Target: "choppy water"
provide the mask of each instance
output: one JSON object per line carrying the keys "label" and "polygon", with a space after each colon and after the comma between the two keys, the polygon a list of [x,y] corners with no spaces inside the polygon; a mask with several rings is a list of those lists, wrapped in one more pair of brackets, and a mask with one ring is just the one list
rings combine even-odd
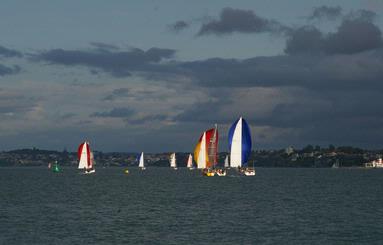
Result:
{"label": "choppy water", "polygon": [[96,175],[79,175],[75,169],[68,168],[59,174],[55,174],[44,168],[0,168],[0,244],[139,244],[143,243],[152,244],[383,244],[383,170],[349,169],[257,169],[257,177],[202,177],[195,171],[181,169],[176,172],[166,168],[150,168],[143,173],[131,168],[131,175],[124,175],[122,168],[97,169]]}

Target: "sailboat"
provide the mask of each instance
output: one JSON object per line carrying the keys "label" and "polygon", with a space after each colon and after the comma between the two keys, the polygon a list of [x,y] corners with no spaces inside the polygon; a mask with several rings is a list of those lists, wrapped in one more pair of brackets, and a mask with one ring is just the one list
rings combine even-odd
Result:
{"label": "sailboat", "polygon": [[138,166],[140,170],[145,170],[146,168],[144,165],[144,153],[142,152],[139,159],[139,165]]}
{"label": "sailboat", "polygon": [[213,168],[216,165],[217,161],[218,136],[217,125],[215,128],[210,129],[202,133],[195,148],[194,153],[194,157],[197,164],[197,169],[203,169],[203,174],[207,176],[214,176],[215,172]]}
{"label": "sailboat", "polygon": [[78,156],[79,162],[78,169],[84,169],[84,174],[90,174],[95,173],[94,164],[94,160],[93,153],[90,148],[89,144],[90,143],[86,141],[79,145],[78,150]]}
{"label": "sailboat", "polygon": [[228,156],[226,156],[225,161],[224,168],[222,169],[223,168],[217,169],[217,171],[216,172],[218,176],[226,176],[227,171],[225,170],[228,169],[229,169]]}
{"label": "sailboat", "polygon": [[247,162],[251,152],[252,145],[250,129],[246,121],[241,117],[235,121],[229,130],[229,134],[228,136],[229,140],[230,158],[230,166],[234,168],[238,168],[240,172],[248,176],[252,176],[256,174],[254,168],[247,168]]}
{"label": "sailboat", "polygon": [[192,160],[192,156],[190,153],[188,159],[187,163],[187,167],[189,170],[193,170],[194,169]]}
{"label": "sailboat", "polygon": [[335,160],[337,161],[333,163],[332,168],[339,168],[340,167],[339,160]]}
{"label": "sailboat", "polygon": [[170,156],[170,167],[174,169],[175,170],[177,170],[176,159],[176,154],[174,153],[173,152]]}

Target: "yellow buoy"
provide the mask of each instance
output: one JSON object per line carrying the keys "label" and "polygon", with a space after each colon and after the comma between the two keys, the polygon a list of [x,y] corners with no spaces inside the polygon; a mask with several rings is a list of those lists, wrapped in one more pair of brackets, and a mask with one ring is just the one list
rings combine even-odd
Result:
{"label": "yellow buoy", "polygon": [[129,174],[129,170],[127,168],[124,172],[125,174]]}

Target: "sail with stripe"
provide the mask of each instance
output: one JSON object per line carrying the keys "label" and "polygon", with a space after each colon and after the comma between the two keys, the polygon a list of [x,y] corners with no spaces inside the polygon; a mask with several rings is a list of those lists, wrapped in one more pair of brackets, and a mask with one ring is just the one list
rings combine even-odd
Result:
{"label": "sail with stripe", "polygon": [[93,167],[93,159],[89,144],[90,143],[86,141],[81,144],[80,144],[78,148],[78,153],[77,151],[79,162],[78,169],[92,169]]}
{"label": "sail with stripe", "polygon": [[197,164],[197,168],[201,169],[213,167],[217,162],[218,139],[218,132],[217,127],[205,131],[202,135],[201,135],[195,148],[194,154],[194,158]]}
{"label": "sail with stripe", "polygon": [[247,166],[247,162],[251,152],[252,144],[250,129],[246,121],[241,117],[236,120],[229,130],[229,139],[230,159],[230,167],[240,167]]}

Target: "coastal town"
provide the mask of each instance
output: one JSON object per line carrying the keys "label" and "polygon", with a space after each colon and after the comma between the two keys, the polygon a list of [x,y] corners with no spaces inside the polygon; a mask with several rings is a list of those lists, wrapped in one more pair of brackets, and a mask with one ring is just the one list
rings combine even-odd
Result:
{"label": "coastal town", "polygon": [[[252,151],[249,159],[248,164],[257,167],[312,167],[316,168],[337,167],[378,167],[383,166],[381,158],[383,155],[383,150],[370,150],[346,146],[342,146],[336,147],[332,145],[324,147],[308,145],[300,149],[290,146],[283,149],[273,150],[260,150]],[[77,166],[78,162],[77,153],[65,150],[61,151],[46,150],[33,148],[31,149],[23,149],[0,152],[0,166],[44,166],[56,161],[63,166]],[[139,153],[108,152],[94,151],[94,157],[96,164],[101,167],[124,166],[137,166]],[[145,153],[146,161],[147,166],[155,166],[162,167],[169,166],[169,157],[172,152],[166,152],[164,153]],[[189,152],[176,152],[179,166],[185,168]],[[223,165],[224,159],[229,153],[221,151],[218,155],[218,165]]]}

